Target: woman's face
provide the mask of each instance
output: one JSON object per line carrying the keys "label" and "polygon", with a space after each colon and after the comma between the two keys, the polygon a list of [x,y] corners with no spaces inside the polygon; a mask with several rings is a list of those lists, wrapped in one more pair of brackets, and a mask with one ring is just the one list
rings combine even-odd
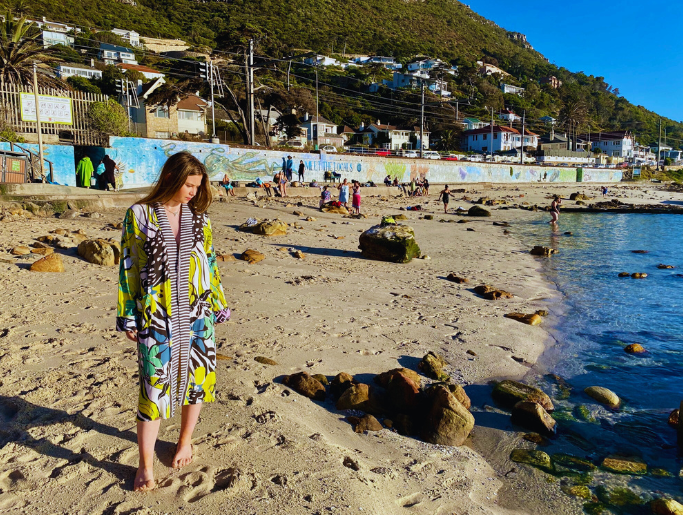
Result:
{"label": "woman's face", "polygon": [[187,204],[196,195],[199,188],[201,186],[203,175],[191,175],[187,177],[184,185],[180,188],[173,198],[172,200],[183,204]]}

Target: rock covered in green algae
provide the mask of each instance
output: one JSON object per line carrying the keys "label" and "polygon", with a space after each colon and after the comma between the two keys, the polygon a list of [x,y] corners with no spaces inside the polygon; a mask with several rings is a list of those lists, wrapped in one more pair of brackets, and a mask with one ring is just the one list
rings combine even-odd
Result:
{"label": "rock covered in green algae", "polygon": [[642,475],[647,474],[647,464],[641,459],[637,457],[617,454],[613,454],[605,458],[601,464],[602,468],[609,471],[623,474]]}
{"label": "rock covered in green algae", "polygon": [[510,459],[514,462],[527,464],[551,473],[554,470],[551,458],[547,453],[538,450],[520,449],[516,449],[511,452]]}
{"label": "rock covered in green algae", "polygon": [[546,411],[550,412],[554,410],[553,404],[549,396],[539,389],[529,385],[515,381],[509,380],[505,380],[498,383],[495,387],[492,393],[493,399],[504,407],[511,408],[518,402],[525,401],[536,402],[542,406]]}
{"label": "rock covered in green algae", "polygon": [[369,259],[399,263],[407,263],[421,255],[420,249],[415,239],[414,231],[411,227],[404,225],[388,225],[384,227],[376,225],[361,234],[359,240],[359,247],[363,255]]}
{"label": "rock covered in green algae", "polygon": [[563,468],[581,472],[589,472],[597,469],[596,465],[588,460],[568,454],[561,453],[557,453],[552,455],[551,459],[556,469]]}
{"label": "rock covered in green algae", "polygon": [[597,421],[590,411],[588,407],[584,405],[578,405],[573,408],[573,413],[576,419],[591,423],[597,423]]}
{"label": "rock covered in green algae", "polygon": [[642,498],[630,489],[625,487],[619,487],[609,488],[601,484],[596,490],[596,494],[599,500],[607,505],[620,507],[638,505],[644,504],[645,502]]}
{"label": "rock covered in green algae", "polygon": [[606,388],[597,386],[592,386],[585,389],[584,392],[589,396],[598,402],[605,405],[609,407],[615,408],[619,406],[621,401],[617,394]]}
{"label": "rock covered in green algae", "polygon": [[426,376],[439,381],[450,381],[450,377],[442,370],[448,363],[444,358],[430,350],[422,359],[418,365],[418,367]]}
{"label": "rock covered in green algae", "polygon": [[561,489],[564,493],[568,495],[585,499],[592,499],[592,494],[590,490],[587,486],[583,485],[577,485],[569,486],[571,485],[566,485],[561,487]]}

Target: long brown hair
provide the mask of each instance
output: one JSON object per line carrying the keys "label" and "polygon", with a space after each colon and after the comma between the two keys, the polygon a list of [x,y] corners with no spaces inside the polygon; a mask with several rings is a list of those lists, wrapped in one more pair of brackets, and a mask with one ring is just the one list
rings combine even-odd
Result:
{"label": "long brown hair", "polygon": [[192,211],[199,214],[205,212],[212,202],[212,197],[207,170],[201,162],[189,152],[182,151],[169,157],[162,168],[159,177],[153,186],[151,192],[138,203],[150,205],[157,203],[164,203],[173,198],[185,183],[188,176],[202,176],[202,182],[195,195],[188,204]]}

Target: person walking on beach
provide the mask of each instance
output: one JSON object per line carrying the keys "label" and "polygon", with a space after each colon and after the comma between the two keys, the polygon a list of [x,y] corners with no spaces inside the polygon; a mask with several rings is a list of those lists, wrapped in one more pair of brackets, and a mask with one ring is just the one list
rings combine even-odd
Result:
{"label": "person walking on beach", "polygon": [[88,156],[84,156],[79,162],[76,171],[76,183],[77,187],[90,188],[91,184],[91,178],[93,174],[94,169],[91,161]]}
{"label": "person walking on beach", "polygon": [[116,180],[115,171],[120,169],[117,164],[107,155],[105,155],[102,161],[104,165],[105,169],[104,178],[104,184],[106,188],[106,191],[109,191],[109,184],[113,187],[114,191],[117,191],[116,184]]}
{"label": "person walking on beach", "polygon": [[281,197],[286,197],[287,193],[286,189],[288,180],[285,172],[280,172],[278,180],[278,182],[280,189],[280,193]]}
{"label": "person walking on beach", "polygon": [[291,182],[293,177],[293,161],[292,156],[288,156],[286,164],[286,177],[288,182]]}
{"label": "person walking on beach", "polygon": [[148,491],[155,487],[153,472],[154,449],[162,419],[168,419],[181,410],[180,434],[172,464],[177,469],[189,464],[193,459],[192,434],[203,404],[215,400],[216,364],[214,325],[227,321],[230,315],[222,287],[213,246],[211,224],[206,214],[212,198],[208,174],[203,164],[188,152],[180,152],[171,156],[163,166],[159,178],[148,195],[128,209],[123,223],[116,328],[137,344],[139,372],[139,397],[137,411],[137,435],[139,450],[139,465],[134,482],[134,491]]}
{"label": "person walking on beach", "polygon": [[361,211],[360,212],[361,202],[361,192],[360,183],[357,181],[353,181],[352,193],[352,207],[355,212],[355,214],[359,215]]}
{"label": "person walking on beach", "polygon": [[343,182],[336,187],[339,191],[339,202],[344,205],[344,207],[348,209],[349,189],[349,185],[346,178],[344,178]]}
{"label": "person walking on beach", "polygon": [[302,183],[304,182],[305,165],[302,159],[300,162],[298,170],[298,181]]}
{"label": "person walking on beach", "polygon": [[445,185],[444,189],[440,192],[439,200],[443,201],[444,207],[444,213],[447,213],[450,196],[451,193],[448,185]]}
{"label": "person walking on beach", "polygon": [[552,217],[550,224],[557,224],[559,218],[560,210],[561,198],[556,195],[550,207],[550,213]]}

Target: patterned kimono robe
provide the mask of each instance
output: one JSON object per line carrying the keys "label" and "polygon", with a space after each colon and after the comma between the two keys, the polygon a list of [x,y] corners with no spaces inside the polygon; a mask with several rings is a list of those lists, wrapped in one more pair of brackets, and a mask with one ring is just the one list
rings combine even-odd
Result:
{"label": "patterned kimono robe", "polygon": [[159,203],[152,206],[136,204],[127,211],[123,225],[117,316],[117,331],[137,330],[140,388],[137,419],[145,421],[172,417],[178,406],[214,401],[216,358],[214,336],[214,324],[224,322],[230,315],[221,284],[212,242],[211,224],[206,214],[194,214],[187,205],[181,205],[180,222],[180,249],[176,242],[163,206]]}

